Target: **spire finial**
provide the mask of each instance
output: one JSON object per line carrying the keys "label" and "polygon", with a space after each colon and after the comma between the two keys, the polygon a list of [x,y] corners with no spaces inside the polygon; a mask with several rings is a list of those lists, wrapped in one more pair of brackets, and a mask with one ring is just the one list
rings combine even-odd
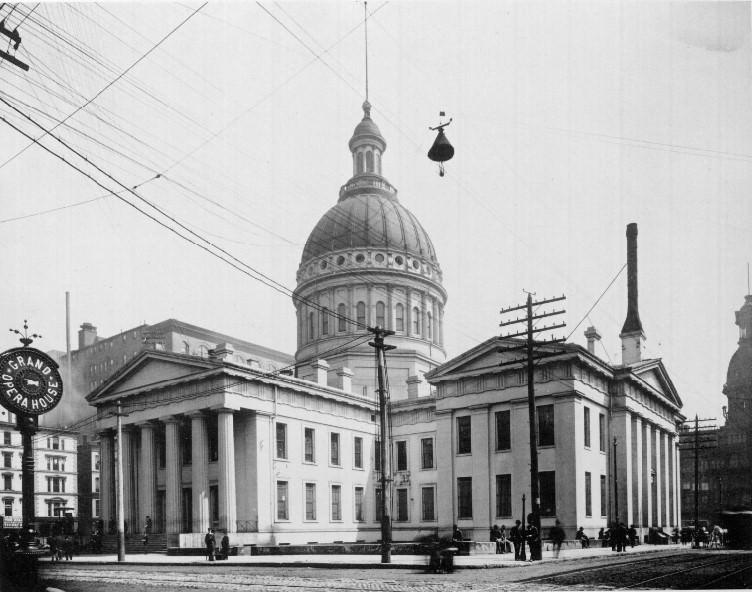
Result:
{"label": "spire finial", "polygon": [[368,39],[367,22],[368,18],[367,5],[367,0],[364,3],[364,23],[365,45],[365,95],[364,112],[365,110],[365,106],[367,103],[369,107],[369,111],[365,114],[370,117],[370,105],[368,102],[369,95],[368,62]]}
{"label": "spire finial", "polygon": [[28,321],[24,318],[23,333],[17,329],[8,329],[13,333],[20,335],[23,335],[20,340],[24,347],[28,347],[33,342],[34,338],[40,338],[43,336],[36,334],[28,335]]}

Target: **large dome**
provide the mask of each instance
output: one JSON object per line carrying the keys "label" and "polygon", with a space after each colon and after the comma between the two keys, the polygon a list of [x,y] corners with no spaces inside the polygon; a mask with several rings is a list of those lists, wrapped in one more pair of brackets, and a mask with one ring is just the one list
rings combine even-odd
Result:
{"label": "large dome", "polygon": [[727,390],[743,389],[749,389],[752,385],[752,343],[742,343],[733,355],[730,361],[728,369],[726,387]]}
{"label": "large dome", "polygon": [[401,205],[395,196],[369,193],[357,193],[343,199],[323,215],[311,233],[303,251],[301,265],[326,254],[345,249],[376,248],[408,254],[436,265],[437,261],[434,247],[428,235],[414,215]]}

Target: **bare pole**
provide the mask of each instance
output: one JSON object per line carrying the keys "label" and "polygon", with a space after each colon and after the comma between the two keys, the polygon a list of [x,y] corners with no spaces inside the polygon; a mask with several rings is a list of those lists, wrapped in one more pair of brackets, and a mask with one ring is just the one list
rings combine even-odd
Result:
{"label": "bare pole", "polygon": [[367,0],[364,3],[364,21],[365,43],[365,86],[366,96],[365,98],[367,102],[369,97],[368,60],[368,37],[367,22],[368,18],[367,5]]}
{"label": "bare pole", "polygon": [[[527,366],[529,429],[530,453],[531,495],[531,503],[532,525],[540,532],[540,504],[537,441],[538,436],[537,431],[535,397],[534,374],[535,361],[533,357],[534,342],[533,337],[533,325],[532,294],[528,292],[526,305],[527,319]],[[540,559],[537,554],[531,546],[531,559]]]}
{"label": "bare pole", "polygon": [[614,512],[615,512],[613,525],[619,525],[618,489],[617,470],[617,439],[615,436],[613,439],[613,458],[614,476],[613,480],[614,496]]}

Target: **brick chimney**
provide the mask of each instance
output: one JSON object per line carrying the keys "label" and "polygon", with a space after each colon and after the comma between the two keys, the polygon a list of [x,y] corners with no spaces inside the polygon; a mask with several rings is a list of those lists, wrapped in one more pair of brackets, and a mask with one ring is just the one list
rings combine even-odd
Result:
{"label": "brick chimney", "polygon": [[600,341],[602,336],[596,329],[594,326],[589,326],[584,333],[587,340],[587,349],[589,353],[595,355],[595,343]]}
{"label": "brick chimney", "polygon": [[326,361],[322,359],[318,359],[311,363],[310,365],[314,372],[314,382],[321,386],[328,386],[328,371],[330,367]]}
{"label": "brick chimney", "polygon": [[80,326],[78,334],[78,349],[82,349],[94,344],[97,340],[97,328],[90,323],[86,322]]}
{"label": "brick chimney", "polygon": [[337,377],[337,382],[336,386],[340,389],[347,392],[352,392],[352,378],[354,375],[353,371],[349,368],[345,367],[341,367],[336,371]]}
{"label": "brick chimney", "polygon": [[214,361],[229,362],[233,362],[235,350],[233,346],[228,343],[222,343],[217,345],[214,349],[209,350],[208,355],[209,359]]}
{"label": "brick chimney", "polygon": [[627,241],[627,266],[628,288],[628,304],[627,315],[620,336],[622,343],[622,365],[628,365],[641,362],[645,336],[639,315],[638,304],[638,277],[637,254],[637,238],[638,232],[636,223],[629,223],[626,231]]}

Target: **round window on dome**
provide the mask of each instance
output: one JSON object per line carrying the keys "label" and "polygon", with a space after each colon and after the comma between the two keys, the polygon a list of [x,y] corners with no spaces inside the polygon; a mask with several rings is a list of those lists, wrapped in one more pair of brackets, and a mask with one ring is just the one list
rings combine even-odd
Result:
{"label": "round window on dome", "polygon": [[384,259],[384,255],[379,253],[375,255],[375,261],[379,263],[383,263]]}
{"label": "round window on dome", "polygon": [[345,261],[345,257],[341,255],[337,258],[337,265],[341,266],[344,265]]}
{"label": "round window on dome", "polygon": [[417,260],[413,260],[412,264],[414,269],[419,269],[420,265],[420,264]]}
{"label": "round window on dome", "polygon": [[320,266],[322,270],[325,270],[327,268],[328,264],[326,260],[322,260],[320,263]]}
{"label": "round window on dome", "polygon": [[365,256],[362,254],[358,254],[356,257],[356,262],[359,263],[363,263],[365,260]]}
{"label": "round window on dome", "polygon": [[403,258],[400,256],[396,256],[394,260],[396,265],[400,265],[400,267],[403,263]]}

